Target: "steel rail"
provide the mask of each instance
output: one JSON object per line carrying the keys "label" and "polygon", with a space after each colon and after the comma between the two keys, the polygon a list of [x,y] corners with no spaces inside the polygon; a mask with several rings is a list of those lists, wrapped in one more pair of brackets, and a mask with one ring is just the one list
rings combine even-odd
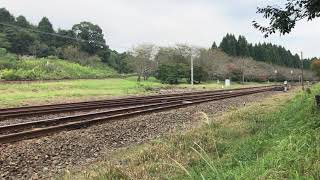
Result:
{"label": "steel rail", "polygon": [[[1,131],[4,132],[6,128],[12,130],[16,127],[18,129],[24,129],[23,125],[27,126],[27,130],[25,131],[6,134],[0,136],[0,143],[7,143],[38,137],[47,135],[52,133],[57,132],[91,126],[92,125],[102,123],[107,121],[112,120],[123,118],[123,119],[137,115],[166,110],[171,109],[184,107],[201,103],[223,99],[241,96],[269,91],[275,89],[270,87],[268,88],[263,88],[245,91],[237,92],[230,92],[229,94],[213,95],[210,97],[207,96],[175,101],[173,102],[157,103],[150,105],[145,105],[138,107],[125,108],[118,110],[114,110],[98,113],[88,114],[76,116],[67,117],[41,121],[32,122],[24,123],[8,126],[0,127]],[[36,127],[36,129],[29,129]],[[44,126],[50,126],[48,127],[42,127]]]}
{"label": "steel rail", "polygon": [[70,112],[80,110],[89,110],[102,108],[115,107],[120,107],[131,106],[136,105],[166,101],[171,101],[175,99],[182,98],[186,96],[191,96],[207,94],[216,94],[223,93],[231,91],[239,91],[249,89],[273,87],[276,86],[264,86],[260,87],[242,88],[228,90],[210,91],[187,93],[176,94],[166,95],[160,95],[148,96],[128,98],[116,99],[100,101],[83,102],[79,103],[61,104],[56,105],[34,106],[18,108],[12,108],[5,110],[0,110],[0,121],[10,118],[33,115],[33,116],[38,115],[57,113]]}
{"label": "steel rail", "polygon": [[133,100],[150,98],[163,97],[168,97],[180,95],[189,95],[197,93],[198,94],[212,92],[221,92],[237,90],[242,90],[255,88],[259,88],[277,86],[275,85],[271,85],[269,86],[265,86],[251,87],[243,88],[227,89],[221,90],[205,91],[201,91],[185,93],[180,93],[168,94],[158,95],[140,96],[130,97],[120,98],[101,100],[94,101],[76,102],[72,103],[52,104],[47,105],[29,106],[25,106],[14,108],[12,108],[0,109],[0,113],[4,112],[21,110],[37,108],[55,107],[59,106],[70,105],[74,105],[91,103],[108,102],[120,101],[125,100]]}
{"label": "steel rail", "polygon": [[99,116],[105,115],[109,115],[115,113],[121,113],[143,108],[149,108],[171,103],[171,104],[175,103],[179,103],[183,102],[187,103],[189,101],[197,100],[201,99],[210,98],[229,95],[232,92],[228,92],[228,93],[208,95],[200,95],[189,97],[185,97],[182,99],[175,99],[172,101],[159,102],[151,104],[137,106],[133,107],[125,108],[118,109],[105,111],[92,113],[88,113],[79,115],[67,116],[45,120],[37,121],[33,121],[25,123],[13,124],[15,125],[0,126],[0,134],[6,131],[18,130],[22,128],[37,126],[42,125],[48,125],[48,123],[54,123],[71,121],[75,119],[82,118],[80,119],[87,118],[93,118]]}

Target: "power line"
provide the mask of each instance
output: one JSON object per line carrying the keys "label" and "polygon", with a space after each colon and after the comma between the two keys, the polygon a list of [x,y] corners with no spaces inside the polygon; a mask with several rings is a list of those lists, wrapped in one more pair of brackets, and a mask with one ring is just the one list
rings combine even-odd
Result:
{"label": "power line", "polygon": [[10,24],[0,22],[0,25],[3,25],[9,27],[18,29],[28,31],[30,32],[31,31],[33,32],[40,33],[44,34],[58,37],[68,39],[74,40],[76,41],[85,42],[98,45],[105,46],[106,46],[105,42],[93,42],[91,41],[78,38],[70,37],[71,36],[60,35],[56,33],[51,33],[37,30],[29,28],[22,27]]}

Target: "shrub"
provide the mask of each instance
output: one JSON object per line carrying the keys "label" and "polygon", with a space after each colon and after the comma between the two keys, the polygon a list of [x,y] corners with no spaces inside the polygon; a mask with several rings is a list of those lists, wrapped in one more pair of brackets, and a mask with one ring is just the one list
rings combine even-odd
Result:
{"label": "shrub", "polygon": [[113,77],[118,75],[114,70],[107,66],[94,67],[81,65],[79,64],[57,59],[56,60],[46,59],[31,59],[19,61],[15,60],[10,60],[6,59],[4,60],[0,60],[0,68],[1,79],[10,80],[47,80],[70,79],[81,79],[102,78]]}
{"label": "shrub", "polygon": [[6,55],[7,54],[7,50],[4,48],[0,48],[0,57],[2,57]]}
{"label": "shrub", "polygon": [[180,80],[184,77],[187,72],[186,73],[186,69],[183,65],[179,64],[164,64],[160,65],[158,70],[157,73],[156,77],[163,83],[174,84],[178,84],[179,80]]}

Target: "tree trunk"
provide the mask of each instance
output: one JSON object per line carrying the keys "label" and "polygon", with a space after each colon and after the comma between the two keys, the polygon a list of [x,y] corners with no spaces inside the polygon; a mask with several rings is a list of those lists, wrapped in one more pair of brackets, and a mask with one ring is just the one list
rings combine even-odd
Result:
{"label": "tree trunk", "polygon": [[245,80],[245,75],[243,71],[242,73],[242,84],[244,84]]}

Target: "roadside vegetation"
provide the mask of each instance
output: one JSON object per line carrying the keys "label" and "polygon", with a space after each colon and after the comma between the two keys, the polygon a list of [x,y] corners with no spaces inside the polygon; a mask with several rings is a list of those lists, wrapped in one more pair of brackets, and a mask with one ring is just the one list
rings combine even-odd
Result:
{"label": "roadside vegetation", "polygon": [[320,93],[320,85],[316,85],[311,89],[311,93],[296,91],[274,96],[263,101],[237,110],[233,110],[223,116],[208,123],[199,128],[186,132],[182,132],[164,137],[145,144],[117,151],[106,157],[107,162],[94,165],[84,171],[78,172],[67,172],[62,179],[318,179],[320,166],[319,123],[319,109],[314,102],[314,95]]}

